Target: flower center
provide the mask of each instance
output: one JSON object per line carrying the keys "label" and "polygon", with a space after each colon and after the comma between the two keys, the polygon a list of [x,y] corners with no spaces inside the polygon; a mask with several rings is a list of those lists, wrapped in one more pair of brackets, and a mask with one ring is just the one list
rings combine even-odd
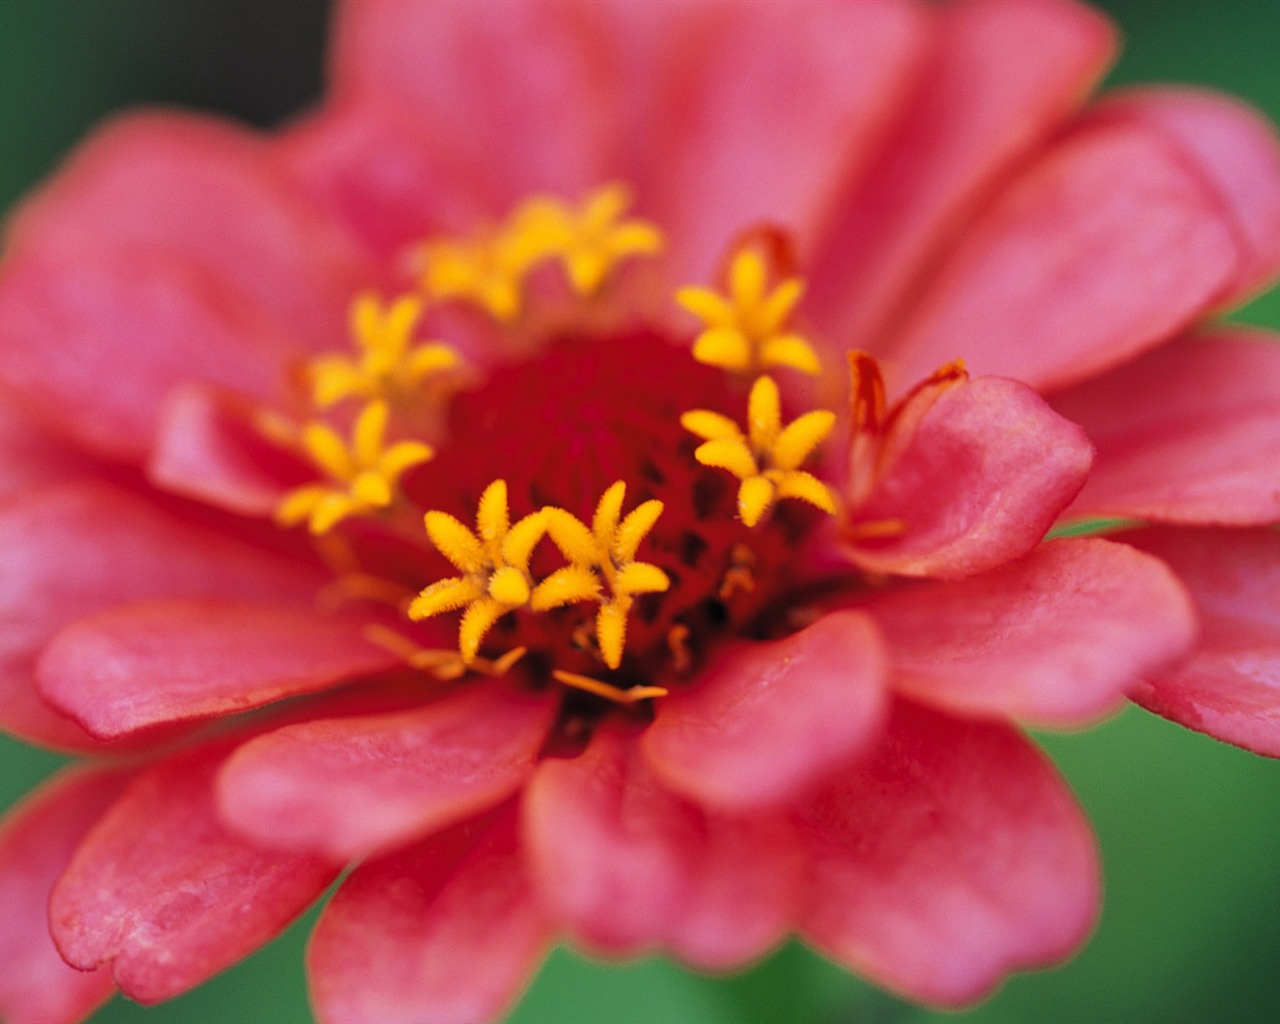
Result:
{"label": "flower center", "polygon": [[[804,284],[783,272],[760,236],[746,238],[730,256],[722,290],[686,286],[675,298],[702,323],[692,349],[636,319],[605,331],[582,324],[536,330],[536,287],[551,271],[584,309],[605,300],[637,258],[657,252],[663,240],[655,226],[625,216],[630,194],[612,185],[575,207],[539,196],[470,239],[430,239],[419,250],[423,270],[415,291],[386,302],[364,294],[353,302],[351,323],[357,354],[324,356],[310,364],[310,419],[291,435],[298,450],[328,479],[290,491],[277,511],[282,526],[305,522],[329,552],[349,595],[389,599],[405,614],[395,629],[380,627],[371,635],[424,671],[443,678],[521,668],[537,685],[552,680],[624,704],[659,697],[692,673],[714,644],[729,635],[766,635],[788,630],[789,599],[803,583],[798,557],[805,536],[837,507],[833,493],[811,469],[836,416],[818,408],[785,422],[775,373],[803,380],[820,369],[814,348],[792,325]],[[491,368],[473,390],[461,390],[462,361],[451,344],[416,338],[425,311],[452,305],[483,315],[523,358]],[[426,644],[424,623],[455,614],[460,618],[456,651]]]}

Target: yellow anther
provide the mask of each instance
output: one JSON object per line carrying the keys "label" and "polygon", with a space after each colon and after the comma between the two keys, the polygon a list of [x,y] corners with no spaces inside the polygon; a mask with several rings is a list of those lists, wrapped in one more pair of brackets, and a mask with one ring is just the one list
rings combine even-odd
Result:
{"label": "yellow anther", "polygon": [[745,434],[729,418],[702,409],[683,414],[681,424],[705,442],[694,452],[700,464],[729,471],[741,481],[738,496],[739,515],[748,526],[756,526],[775,501],[788,498],[802,500],[834,515],[836,508],[830,489],[817,478],[799,468],[830,433],[836,421],[833,412],[815,409],[782,426],[780,397],[776,384],[764,375],[755,381],[748,399],[747,430]]}
{"label": "yellow anther", "polygon": [[410,618],[417,620],[464,608],[459,633],[459,647],[464,664],[475,664],[480,643],[495,623],[506,613],[529,604],[534,593],[529,564],[533,550],[546,531],[543,512],[532,513],[511,526],[506,481],[496,480],[486,488],[479,501],[475,533],[454,517],[434,509],[424,516],[425,529],[434,544],[462,575],[445,579],[423,589],[407,610]]}
{"label": "yellow anther", "polygon": [[311,362],[309,369],[312,387],[312,399],[319,408],[327,408],[349,397],[365,399],[387,398],[392,400],[416,393],[427,379],[455,368],[461,363],[457,353],[442,341],[411,345],[412,334],[422,312],[423,300],[416,296],[401,297],[384,306],[374,293],[363,293],[351,304],[350,329],[359,353],[357,358],[334,354],[321,357]]}
{"label": "yellow anther", "polygon": [[478,305],[500,322],[514,321],[521,311],[524,276],[545,254],[522,232],[503,226],[468,239],[441,239],[427,242],[422,250],[425,266],[421,282],[422,290],[430,300],[460,300]]}
{"label": "yellow anther", "polygon": [[769,285],[770,270],[761,252],[756,247],[743,247],[734,257],[730,268],[728,292],[723,294],[709,288],[691,286],[678,290],[676,297],[678,303],[703,322],[703,329],[695,341],[693,355],[698,361],[734,372],[748,374],[775,367],[790,367],[811,375],[819,373],[822,366],[815,350],[803,336],[788,327],[793,312],[803,294],[804,284],[799,278],[786,278],[771,289]]}
{"label": "yellow anther", "polygon": [[633,201],[631,190],[618,182],[597,190],[576,208],[551,198],[538,197],[523,205],[516,213],[513,222],[531,248],[538,248],[558,258],[576,292],[583,296],[595,293],[619,264],[631,257],[654,254],[661,250],[664,239],[657,227],[647,221],[623,218]]}
{"label": "yellow anther", "polygon": [[[596,637],[603,660],[611,670],[620,667],[625,647],[626,619],[637,595],[664,592],[671,584],[666,574],[655,565],[635,561],[636,551],[663,511],[663,504],[655,499],[644,502],[624,518],[621,511],[625,497],[625,482],[619,481],[609,487],[598,502],[590,528],[564,509],[546,508],[547,533],[571,565],[550,575],[535,592],[534,603],[551,607],[594,598],[602,602],[596,618]],[[599,596],[607,588],[608,596]]]}
{"label": "yellow anther", "polygon": [[368,404],[356,420],[349,445],[329,426],[318,422],[309,424],[301,431],[300,440],[304,451],[315,465],[329,477],[331,482],[305,485],[287,493],[276,511],[276,521],[283,526],[292,526],[307,519],[312,534],[324,534],[345,518],[387,507],[392,503],[399,480],[405,471],[433,457],[431,446],[415,441],[403,441],[385,447],[389,410],[386,402],[376,401]]}
{"label": "yellow anther", "polygon": [[649,222],[624,216],[632,202],[631,190],[617,183],[598,189],[576,207],[553,197],[537,196],[521,204],[505,222],[470,238],[431,240],[421,248],[425,266],[421,288],[430,300],[458,299],[479,305],[500,321],[512,322],[522,310],[525,277],[535,268],[553,259],[561,263],[575,291],[583,296],[595,293],[621,263],[632,257],[657,253],[664,242],[660,231]]}

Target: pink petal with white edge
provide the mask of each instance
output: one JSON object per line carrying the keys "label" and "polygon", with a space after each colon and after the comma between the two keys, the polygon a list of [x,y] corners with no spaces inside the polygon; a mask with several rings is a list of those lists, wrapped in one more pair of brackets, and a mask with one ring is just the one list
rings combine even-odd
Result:
{"label": "pink petal with white edge", "polygon": [[880,144],[919,67],[931,23],[923,7],[867,0],[851,4],[810,3],[719,5],[683,9],[668,18],[667,32],[646,56],[657,75],[651,89],[657,97],[642,135],[640,190],[671,239],[671,272],[678,281],[709,282],[727,245],[739,231],[763,220],[792,232],[806,261],[850,180],[862,172]]}
{"label": "pink petal with white edge", "polygon": [[0,601],[0,720],[5,728],[29,740],[69,749],[88,750],[100,746],[73,722],[53,712],[37,696],[33,672],[42,647],[64,626],[83,616],[125,601],[164,596],[184,596],[310,603],[321,580],[314,568],[264,551],[224,533],[183,520],[130,492],[101,484],[76,483],[45,489],[0,507],[0,575],[5,581]]}
{"label": "pink petal with white edge", "polygon": [[39,692],[53,707],[78,721],[92,736],[109,739],[158,724],[231,714],[288,697],[322,690],[343,681],[391,669],[402,660],[364,639],[364,621],[282,606],[220,601],[172,599],[121,605],[79,620],[61,631],[46,648],[37,666]]}
{"label": "pink petal with white edge", "polygon": [[258,407],[241,398],[199,383],[173,388],[160,409],[154,447],[147,466],[148,477],[157,487],[243,516],[267,518],[273,514],[289,489],[314,480],[314,469],[292,453],[279,449],[256,428],[254,417]]}
{"label": "pink petal with white edge", "polygon": [[1201,640],[1189,657],[1162,670],[1152,672],[1131,690],[1130,697],[1147,709],[1197,731],[1271,757],[1280,757],[1280,533],[1270,529],[1230,530],[1156,528],[1125,537],[1168,563],[1191,593],[1201,620]]}
{"label": "pink petal with white edge", "polygon": [[1096,460],[1088,481],[1066,516],[1071,517],[1116,516],[1182,524],[1261,525],[1280,519],[1280,339],[1262,332],[1221,328],[1209,336],[1181,340],[1162,347],[1096,379],[1054,396],[1052,402],[1058,412],[1083,426],[1096,448]]}
{"label": "pink petal with white edge", "polygon": [[53,939],[68,963],[85,970],[107,965],[122,992],[141,1003],[155,1003],[188,990],[270,940],[328,886],[336,872],[321,862],[257,848],[228,833],[215,817],[212,780],[230,745],[224,742],[189,751],[155,765],[134,781],[85,838],[49,899]]}
{"label": "pink petal with white edge", "polygon": [[287,357],[300,346],[331,345],[346,335],[345,305],[360,283],[369,279],[342,238],[268,169],[261,141],[213,120],[151,114],[116,120],[98,133],[47,187],[21,207],[9,226],[7,251],[0,269],[0,376],[48,413],[50,423],[114,457],[139,458],[147,451],[159,404],[170,387],[184,380],[206,379],[261,396],[277,394]]}
{"label": "pink petal with white edge", "polygon": [[586,947],[613,956],[664,948],[700,970],[740,968],[772,947],[794,923],[800,862],[797,841],[785,817],[775,814],[729,815],[701,809],[666,791],[650,774],[635,749],[635,733],[622,724],[602,724],[586,751],[572,760],[544,759],[526,792],[524,828],[540,896]]}
{"label": "pink petal with white edge", "polygon": [[242,834],[267,845],[302,852],[315,852],[342,863],[423,836],[488,809],[510,796],[532,773],[535,759],[551,725],[555,705],[549,698],[535,697],[497,683],[471,685],[429,704],[398,714],[316,721],[289,726],[248,742],[228,763],[218,784],[223,818]]}
{"label": "pink petal with white edge", "polygon": [[327,906],[315,928],[307,956],[313,1001],[321,1024],[421,1024],[476,1024],[501,1018],[533,974],[551,942],[551,928],[537,905],[519,844],[513,803],[486,818],[470,821],[417,846],[356,868]]}
{"label": "pink petal with white edge", "polygon": [[1195,638],[1197,622],[1185,592],[1164,564],[1125,545],[1094,539],[1048,541],[1014,564],[962,581],[900,588],[863,606],[884,633],[888,645],[895,689],[921,702],[962,713],[1011,717],[1034,726],[1071,726],[1085,724],[1118,707],[1132,680],[1186,652]]}
{"label": "pink petal with white edge", "polygon": [[1078,3],[1038,0],[1034,3],[954,3],[937,8],[937,38],[909,103],[871,171],[850,194],[830,233],[831,240],[814,263],[807,306],[828,338],[871,351],[880,327],[908,296],[918,276],[1022,155],[1050,134],[1078,106],[1109,63],[1115,50],[1114,32],[1104,17]]}
{"label": "pink petal with white edge", "polygon": [[1128,90],[1108,95],[1095,109],[1093,116],[1102,119],[1126,119],[1156,130],[1175,147],[1218,194],[1247,254],[1230,291],[1218,300],[1224,309],[1238,304],[1273,281],[1280,270],[1280,142],[1270,121],[1234,97],[1202,90],[1160,87]]}
{"label": "pink petal with white edge", "polygon": [[1088,822],[1047,760],[1016,732],[1004,726],[956,720],[903,703],[879,756],[837,776],[799,812],[810,854],[809,901],[801,920],[801,934],[823,953],[914,1001],[954,1007],[983,999],[1010,971],[1053,964],[1069,955],[1086,938],[1096,919],[1100,903],[1099,864]]}
{"label": "pink petal with white edge", "polygon": [[1047,150],[1042,158],[1023,173],[973,225],[923,295],[913,318],[885,352],[884,363],[902,384],[922,377],[938,365],[962,356],[973,373],[1005,375],[1045,391],[1087,379],[1168,338],[1213,308],[1238,278],[1246,253],[1218,198],[1157,132],[1138,125],[1101,123],[1082,128]]}
{"label": "pink petal with white edge", "polygon": [[[1035,546],[1083,485],[1093,454],[1083,431],[1057,414],[1027,386],[999,378],[982,378],[946,386],[918,416],[909,404],[889,434],[873,488],[867,499],[849,510],[844,526],[847,557],[864,569],[884,573],[954,579],[985,571],[1017,558]],[[899,532],[877,538],[873,528],[879,523],[896,524]],[[868,470],[854,465],[854,474]]]}
{"label": "pink petal with white edge", "polygon": [[116,990],[108,971],[81,972],[66,965],[49,936],[48,895],[82,838],[123,786],[127,773],[111,771],[66,771],[36,790],[8,814],[0,828],[0,906],[4,907],[5,926],[0,931],[0,1016],[9,1024],[76,1024]]}
{"label": "pink petal with white edge", "polygon": [[885,707],[887,667],[884,644],[869,617],[844,610],[825,616],[804,630],[782,640],[733,647],[699,674],[696,686],[678,690],[657,702],[655,719],[643,736],[640,747],[649,765],[665,786],[700,804],[738,810],[784,803],[875,739],[882,724]]}
{"label": "pink petal with white edge", "polygon": [[614,73],[600,38],[581,24],[590,17],[589,5],[521,1],[505,4],[498,18],[488,6],[463,3],[347,3],[339,8],[331,60],[333,89],[339,100],[388,98],[401,105],[421,136],[450,154],[492,198],[497,213],[534,193],[548,191],[572,197],[611,178],[611,139],[615,139]]}

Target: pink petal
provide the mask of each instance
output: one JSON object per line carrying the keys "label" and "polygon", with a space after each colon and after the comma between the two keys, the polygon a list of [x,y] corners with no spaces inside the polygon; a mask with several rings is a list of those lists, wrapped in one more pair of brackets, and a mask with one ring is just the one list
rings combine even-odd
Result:
{"label": "pink petal", "polygon": [[0,375],[47,411],[51,422],[110,455],[138,458],[147,451],[159,404],[170,387],[185,379],[206,379],[258,395],[278,394],[287,355],[300,346],[331,346],[345,337],[345,305],[361,280],[369,280],[340,239],[268,169],[260,142],[224,124],[168,115],[140,115],[112,123],[87,144],[53,182],[22,207],[10,226],[8,251],[0,270]]}
{"label": "pink petal", "polygon": [[802,917],[801,933],[826,955],[913,1000],[950,1007],[984,998],[1011,970],[1048,965],[1067,956],[1084,940],[1096,919],[1100,899],[1097,856],[1087,822],[1053,768],[1021,735],[1003,726],[960,721],[903,704],[881,753],[870,764],[854,764],[804,807],[800,815],[810,843],[811,869],[808,906]]}
{"label": "pink petal", "polygon": [[860,750],[880,732],[885,706],[886,659],[883,644],[872,622],[858,613],[845,611],[829,614],[804,630],[780,641],[739,646],[720,656],[689,686],[657,702],[656,718],[640,742],[649,766],[667,787],[700,804],[742,809],[784,802]]}
{"label": "pink petal", "polygon": [[975,224],[943,266],[886,358],[900,381],[917,380],[938,365],[962,356],[972,372],[1012,377],[1045,391],[1088,378],[1176,333],[1216,305],[1241,271],[1242,246],[1217,197],[1156,132],[1137,125],[1100,123],[1084,127],[1056,145],[1012,183]]}
{"label": "pink petal", "polygon": [[[1078,492],[1090,467],[1091,447],[1080,429],[1057,415],[1029,387],[997,377],[958,382],[942,390],[918,416],[909,404],[889,434],[881,468],[868,499],[852,508],[845,527],[850,560],[873,572],[954,579],[985,571],[1021,556],[1039,542],[1059,513]],[[902,533],[886,537],[859,536],[864,524],[901,523]],[[852,473],[865,473],[867,468],[854,465]],[[856,477],[851,482],[854,491],[861,485]]]}
{"label": "pink petal", "polygon": [[929,261],[1024,154],[1043,139],[1078,105],[1113,57],[1114,33],[1103,17],[1080,4],[1038,0],[1034,3],[956,3],[939,7],[937,39],[911,99],[872,170],[851,193],[831,231],[830,245],[815,263],[808,303],[828,337],[869,349],[885,319],[899,306]]}
{"label": "pink petal", "polygon": [[0,392],[0,499],[6,500],[19,497],[38,487],[84,475],[99,468],[90,460],[67,443],[64,439],[49,432],[31,415],[21,410],[16,396]]}
{"label": "pink petal", "polygon": [[269,517],[279,505],[288,489],[314,479],[314,470],[294,456],[273,447],[253,425],[254,407],[240,398],[195,383],[173,389],[160,409],[154,449],[147,467],[148,477],[159,488],[248,517]]}
{"label": "pink petal", "polygon": [[473,684],[434,702],[399,714],[317,721],[289,726],[249,742],[230,760],[220,779],[220,802],[225,821],[253,840],[288,850],[320,853],[336,861],[347,861],[436,831],[492,807],[513,793],[533,771],[534,759],[547,734],[555,708],[552,702],[498,685]]}
{"label": "pink petal", "polygon": [[339,8],[332,62],[334,89],[340,101],[387,99],[403,107],[420,134],[439,150],[449,151],[451,164],[467,168],[476,189],[492,196],[495,211],[502,211],[535,191],[575,195],[610,179],[608,140],[613,137],[612,73],[606,48],[579,24],[589,13],[576,5],[519,2],[504,4],[499,17],[488,5],[441,3],[348,3]]}
{"label": "pink petal", "polygon": [[732,4],[676,8],[648,53],[647,83],[656,97],[643,128],[631,137],[640,148],[642,194],[672,238],[672,272],[679,281],[708,281],[728,243],[743,229],[765,220],[795,234],[805,258],[835,211],[840,191],[865,168],[914,79],[928,37],[925,10],[914,5],[870,1],[855,3]]}
{"label": "pink petal", "polygon": [[70,968],[58,953],[49,936],[48,894],[86,832],[121,788],[126,778],[120,771],[71,771],[60,775],[33,793],[8,815],[0,829],[0,906],[4,907],[4,928],[0,930],[0,1015],[9,1024],[72,1024],[86,1017],[115,990],[108,971],[81,972]]}
{"label": "pink petal", "polygon": [[1280,534],[1273,530],[1201,530],[1161,528],[1133,533],[1134,542],[1169,563],[1192,595],[1201,621],[1201,640],[1187,659],[1152,673],[1130,692],[1133,699],[1153,712],[1196,730],[1271,757],[1280,757]]}
{"label": "pink petal", "polygon": [[316,861],[256,848],[227,833],[215,818],[212,784],[216,770],[227,754],[227,743],[186,752],[158,764],[134,781],[90,832],[49,899],[53,938],[66,961],[85,970],[110,963],[112,976],[127,996],[151,1004],[177,995],[222,970],[273,937],[328,886],[336,872]]}
{"label": "pink petal", "polygon": [[421,1024],[470,1024],[499,1019],[529,980],[551,941],[550,929],[534,899],[516,832],[513,805],[486,820],[473,820],[398,854],[359,866],[343,884],[318,921],[307,957],[316,1012],[322,1024]]}
{"label": "pink petal", "polygon": [[58,710],[77,720],[94,737],[109,739],[157,724],[235,713],[290,696],[322,690],[340,682],[395,667],[401,660],[365,640],[362,621],[280,606],[223,601],[170,599],[121,605],[76,621],[58,634],[44,652],[37,666],[40,693]]}
{"label": "pink petal", "polygon": [[1256,111],[1232,97],[1206,91],[1161,87],[1130,90],[1110,96],[1097,108],[1097,117],[1131,120],[1157,130],[1189,162],[1218,195],[1244,249],[1246,256],[1230,291],[1219,300],[1223,308],[1233,307],[1274,280],[1280,268],[1280,147],[1274,126]]}
{"label": "pink petal", "polygon": [[40,491],[0,508],[0,575],[5,580],[0,606],[0,723],[23,738],[70,749],[93,749],[96,745],[80,727],[51,711],[36,697],[34,665],[42,647],[64,626],[81,617],[122,602],[158,596],[179,596],[310,601],[320,580],[312,568],[266,552],[236,538],[182,519],[124,490],[98,484],[70,484]]}
{"label": "pink petal", "polygon": [[1185,592],[1162,563],[1127,546],[1098,539],[1050,541],[1009,566],[959,582],[901,588],[864,606],[887,637],[895,688],[917,700],[962,713],[1013,717],[1030,724],[1050,726],[1082,725],[1117,707],[1132,680],[1185,652],[1193,642],[1197,625]]}
{"label": "pink petal", "polygon": [[413,108],[381,96],[327,101],[323,108],[295,125],[273,142],[280,167],[296,181],[301,191],[379,260],[403,272],[407,267],[395,265],[408,246],[436,233],[469,234],[485,217],[500,213],[455,148],[441,145],[427,132]]}
{"label": "pink petal", "polygon": [[1270,335],[1238,329],[1220,329],[1211,336],[1175,342],[1053,398],[1054,407],[1063,415],[1083,426],[1098,450],[1093,472],[1068,516],[1118,516],[1177,523],[1242,525],[1280,521],[1280,344]]}
{"label": "pink petal", "polygon": [[634,734],[623,726],[602,725],[586,751],[573,760],[543,760],[527,792],[523,822],[540,894],[577,937],[591,949],[620,956],[663,947],[699,969],[725,969],[742,966],[776,944],[794,920],[798,861],[795,839],[785,819],[771,814],[732,815],[703,811],[662,789],[634,750]]}

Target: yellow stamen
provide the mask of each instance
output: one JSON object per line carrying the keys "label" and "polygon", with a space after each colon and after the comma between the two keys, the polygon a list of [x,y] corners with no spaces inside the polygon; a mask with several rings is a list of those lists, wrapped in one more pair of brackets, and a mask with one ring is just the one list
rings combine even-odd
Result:
{"label": "yellow stamen", "polygon": [[677,292],[676,301],[702,322],[703,328],[694,343],[693,355],[696,360],[736,373],[748,374],[776,367],[789,367],[810,375],[820,373],[821,363],[814,348],[803,336],[787,326],[805,289],[800,278],[785,278],[772,288],[768,287],[771,271],[761,251],[753,246],[744,246],[734,256],[730,266],[728,291],[721,293],[705,287],[684,287]]}
{"label": "yellow stamen", "polygon": [[756,380],[749,395],[746,434],[730,418],[705,410],[688,411],[680,419],[684,427],[705,440],[694,452],[699,464],[728,471],[739,479],[738,510],[743,522],[752,527],[759,523],[775,501],[788,498],[802,500],[834,515],[837,507],[831,491],[817,478],[799,468],[835,427],[835,414],[825,410],[814,410],[783,426],[779,390],[771,378],[763,376]]}
{"label": "yellow stamen", "polygon": [[456,351],[444,342],[411,343],[412,334],[423,310],[423,299],[417,296],[402,296],[384,306],[374,293],[363,293],[351,304],[350,329],[359,353],[357,358],[334,354],[318,358],[309,365],[313,403],[323,410],[347,398],[397,400],[417,393],[427,379],[457,368],[461,361]]}
{"label": "yellow stamen", "polygon": [[633,200],[629,189],[618,183],[597,190],[575,207],[551,196],[536,196],[521,204],[506,221],[470,238],[433,240],[421,248],[425,266],[422,281],[423,292],[430,300],[461,300],[480,306],[501,322],[513,322],[523,307],[525,279],[534,269],[552,260],[559,261],[576,293],[585,296],[596,294],[621,263],[636,256],[653,255],[662,249],[663,236],[654,224],[625,215]]}
{"label": "yellow stamen", "polygon": [[432,458],[432,447],[417,441],[402,441],[387,447],[384,440],[390,411],[386,401],[375,401],[367,405],[354,424],[351,442],[347,443],[327,424],[313,422],[306,425],[298,436],[304,451],[315,465],[331,478],[330,483],[304,485],[287,493],[276,510],[276,522],[283,526],[293,526],[307,519],[312,534],[325,534],[345,518],[385,508],[392,503],[400,478],[407,470]]}
{"label": "yellow stamen", "polygon": [[623,218],[634,200],[627,186],[615,183],[597,190],[576,208],[545,196],[532,200],[519,209],[513,219],[516,225],[547,254],[560,261],[575,291],[584,297],[596,293],[618,265],[631,257],[656,254],[663,246],[663,236],[656,226],[646,221]]}
{"label": "yellow stamen", "polygon": [[479,646],[490,629],[504,614],[529,605],[535,593],[528,563],[534,549],[546,531],[545,515],[540,510],[510,524],[507,484],[497,479],[484,490],[478,505],[475,533],[450,514],[434,510],[427,512],[423,520],[430,540],[463,575],[442,580],[423,589],[407,610],[410,618],[417,620],[464,608],[459,630],[459,648],[464,664],[477,664]]}
{"label": "yellow stamen", "polygon": [[[635,560],[636,551],[663,511],[663,504],[655,499],[643,503],[624,518],[621,511],[625,497],[625,482],[619,480],[609,487],[598,502],[590,528],[564,509],[544,508],[548,535],[571,565],[544,580],[535,594],[535,604],[547,608],[593,598],[601,600],[596,622],[596,637],[605,665],[614,670],[620,666],[625,648],[626,618],[638,594],[665,592],[671,584],[665,572],[656,566]],[[608,597],[598,597],[607,586]]]}
{"label": "yellow stamen", "polygon": [[641,686],[623,689],[584,675],[553,669],[553,678],[565,685],[600,696],[620,704],[633,704],[642,700],[666,696],[669,691],[662,687],[650,686]]}

